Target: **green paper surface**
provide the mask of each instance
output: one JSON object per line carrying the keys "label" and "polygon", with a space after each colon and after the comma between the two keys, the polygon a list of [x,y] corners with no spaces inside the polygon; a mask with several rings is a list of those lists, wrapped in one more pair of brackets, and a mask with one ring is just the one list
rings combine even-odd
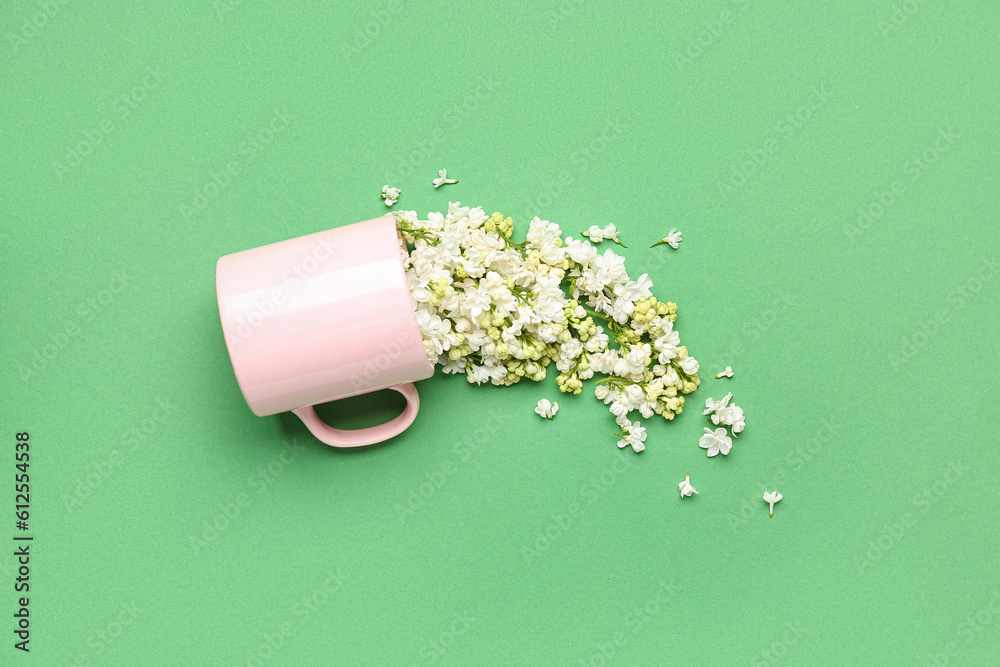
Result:
{"label": "green paper surface", "polygon": [[[995,664],[1000,654],[998,323],[1000,300],[1000,65],[996,2],[769,3],[738,0],[689,3],[361,3],[185,2],[148,5],[14,0],[5,4],[0,72],[0,253],[2,260],[0,467],[0,663],[49,665],[606,664]],[[421,413],[408,432],[383,445],[344,453],[317,443],[292,414],[258,419],[242,401],[221,335],[214,288],[215,261],[222,255],[382,215],[381,186],[402,188],[397,210],[442,211],[453,200],[514,216],[518,238],[536,214],[576,235],[592,224],[618,224],[630,273],[649,272],[658,297],[678,303],[681,339],[701,362],[703,383],[674,423],[648,419],[647,451],[639,455],[615,447],[612,417],[587,386],[580,396],[558,395],[554,377],[509,388],[481,387],[440,375],[420,383]],[[708,423],[699,406],[730,391],[748,414],[731,455],[708,460],[696,442]],[[375,425],[400,411],[401,399],[385,392],[324,407],[323,417],[342,428]],[[30,654],[16,650],[16,535],[30,535]],[[30,530],[15,529],[15,436],[30,432]],[[561,404],[551,423],[532,412],[543,396]],[[681,248],[648,247],[674,227],[683,232]],[[441,167],[461,183],[435,190],[430,183]],[[701,494],[681,500],[677,486],[687,473]],[[784,495],[769,519],[764,489]],[[729,364],[735,378],[712,379]]]}

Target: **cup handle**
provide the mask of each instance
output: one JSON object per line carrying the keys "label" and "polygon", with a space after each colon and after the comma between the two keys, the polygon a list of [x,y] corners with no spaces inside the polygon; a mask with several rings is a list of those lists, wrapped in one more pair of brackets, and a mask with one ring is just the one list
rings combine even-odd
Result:
{"label": "cup handle", "polygon": [[367,428],[343,430],[330,427],[320,419],[312,405],[296,409],[291,411],[298,416],[313,435],[322,442],[332,447],[356,447],[374,444],[387,440],[401,433],[412,424],[419,410],[419,397],[414,383],[405,383],[389,387],[405,397],[407,404],[402,413],[386,423]]}

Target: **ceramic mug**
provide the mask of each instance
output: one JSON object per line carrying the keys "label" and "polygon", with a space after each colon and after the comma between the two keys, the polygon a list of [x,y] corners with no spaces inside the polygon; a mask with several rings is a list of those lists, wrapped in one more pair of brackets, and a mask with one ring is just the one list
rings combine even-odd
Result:
{"label": "ceramic mug", "polygon": [[[224,256],[218,262],[216,270],[217,296],[223,332],[237,381],[249,408],[260,417],[292,410],[320,442],[336,447],[356,447],[381,442],[401,433],[414,421],[420,405],[414,382],[432,376],[434,370],[425,353],[403,266],[395,219],[390,215]],[[327,425],[316,415],[314,405],[373,391],[391,387],[404,396],[408,405],[400,415],[383,425],[344,431]]]}

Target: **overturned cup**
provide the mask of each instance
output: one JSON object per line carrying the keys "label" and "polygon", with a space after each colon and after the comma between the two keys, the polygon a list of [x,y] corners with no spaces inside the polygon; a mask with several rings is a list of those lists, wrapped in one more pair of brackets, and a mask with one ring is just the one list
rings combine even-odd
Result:
{"label": "overturned cup", "polygon": [[[414,382],[432,376],[434,368],[426,356],[406,278],[395,219],[390,215],[227,255],[217,261],[216,287],[223,334],[239,387],[250,409],[260,417],[292,410],[321,442],[336,447],[353,447],[379,443],[401,433],[414,421],[420,405]],[[387,423],[363,429],[343,430],[326,425],[316,414],[314,405],[389,388],[406,397],[405,411]]]}

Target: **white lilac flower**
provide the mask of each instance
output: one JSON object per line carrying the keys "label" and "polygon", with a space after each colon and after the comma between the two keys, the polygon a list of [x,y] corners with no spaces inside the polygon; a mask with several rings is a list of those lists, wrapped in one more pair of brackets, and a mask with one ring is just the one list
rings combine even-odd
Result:
{"label": "white lilac flower", "polygon": [[742,408],[736,404],[732,404],[718,411],[712,418],[713,423],[730,426],[734,435],[743,431],[745,427],[745,416]]}
{"label": "white lilac flower", "polygon": [[604,333],[603,327],[598,326],[596,329],[597,333],[590,336],[585,345],[587,352],[594,353],[598,353],[607,349],[610,341],[610,337]]}
{"label": "white lilac flower", "polygon": [[583,266],[588,266],[595,260],[597,253],[596,248],[590,243],[586,241],[573,240],[572,237],[567,237],[565,241],[566,252],[571,260]]}
{"label": "white lilac flower", "polygon": [[458,180],[452,179],[447,178],[447,173],[446,169],[440,169],[438,172],[438,178],[433,179],[433,184],[435,188],[439,187],[446,184],[453,184],[458,183]]}
{"label": "white lilac flower", "polygon": [[490,368],[484,365],[480,365],[470,364],[467,374],[468,382],[479,384],[490,380]]}
{"label": "white lilac flower", "polygon": [[580,234],[588,238],[594,243],[599,243],[605,240],[611,240],[623,247],[627,247],[619,240],[618,236],[620,232],[612,222],[602,228],[596,225],[592,225],[585,231]]}
{"label": "white lilac flower", "polygon": [[763,495],[763,500],[769,503],[769,516],[773,517],[773,511],[774,505],[782,499],[782,495],[776,491],[774,492],[765,492]]}
{"label": "white lilac flower", "polygon": [[596,225],[591,225],[587,230],[581,233],[581,235],[586,237],[593,243],[601,243],[604,239],[603,228],[599,227]]}
{"label": "white lilac flower", "polygon": [[729,392],[723,399],[716,401],[710,397],[705,402],[706,407],[702,414],[707,415],[717,412],[727,406],[732,397],[732,392]]}
{"label": "white lilac flower", "polygon": [[551,402],[547,399],[540,399],[536,405],[535,412],[542,417],[550,420],[554,418],[559,408],[558,403]]}
{"label": "white lilac flower", "polygon": [[672,248],[677,249],[682,239],[682,234],[675,229],[677,228],[672,228],[666,236],[652,245],[651,248],[661,244],[669,244]]}
{"label": "white lilac flower", "polygon": [[624,428],[623,434],[619,436],[620,438],[618,446],[623,449],[626,446],[631,446],[634,451],[638,453],[645,449],[646,429],[640,425],[640,422],[635,421]]}
{"label": "white lilac flower", "polygon": [[616,298],[614,302],[612,316],[617,322],[622,323],[626,322],[634,311],[635,301],[648,298],[651,294],[650,288],[652,283],[647,274],[643,274],[635,281],[629,281],[614,286],[613,291]]}
{"label": "white lilac flower", "polygon": [[729,404],[733,394],[730,391],[723,399],[716,401],[711,398],[706,400],[706,407],[702,414],[709,415],[713,424],[727,426],[731,427],[734,436],[744,430],[745,426],[745,417],[743,409],[739,406],[735,404]]}
{"label": "white lilac flower", "polygon": [[667,364],[677,356],[678,349],[680,342],[679,335],[673,329],[673,323],[668,321],[661,326],[662,333],[654,342],[654,347],[658,352],[658,360],[660,364]]}
{"label": "white lilac flower", "polygon": [[733,369],[728,365],[725,370],[714,376],[716,379],[724,377],[732,378],[734,374]]}
{"label": "white lilac flower", "polygon": [[699,364],[695,358],[687,356],[679,362],[679,367],[688,375],[693,375],[697,373],[699,369]]}
{"label": "white lilac flower", "polygon": [[[643,450],[646,430],[630,417],[635,411],[647,419],[659,415],[670,421],[683,410],[685,397],[699,386],[697,361],[687,353],[674,326],[677,305],[655,299],[648,274],[632,280],[625,268],[624,259],[609,249],[600,254],[590,241],[563,236],[559,225],[537,218],[530,221],[524,244],[512,242],[512,219],[451,201],[446,212],[429,214],[423,221],[412,211],[394,212],[404,242],[404,266],[427,355],[448,374],[464,373],[470,382],[509,386],[525,379],[542,381],[551,367],[558,371],[557,384],[561,392],[580,393],[584,382],[598,374],[606,376],[595,388],[595,395],[604,402],[621,429],[620,444]],[[616,240],[618,229],[612,225],[592,230],[596,239]],[[737,422],[739,415],[732,411],[725,416]]]}
{"label": "white lilac flower", "polygon": [[[550,266],[558,266],[562,264],[565,258],[565,251],[562,247],[563,243],[561,230],[557,224],[541,220],[537,216],[530,222],[526,238],[527,247],[531,250],[537,250],[541,261]],[[558,284],[562,280],[562,275],[555,282],[554,287],[562,294],[561,289],[558,288]]]}
{"label": "white lilac flower", "polygon": [[725,428],[718,428],[713,432],[710,428],[705,428],[705,434],[700,437],[699,444],[700,447],[707,450],[707,457],[713,457],[720,453],[726,456],[730,452],[732,445],[732,441]]}
{"label": "white lilac flower", "polygon": [[618,237],[619,231],[613,223],[607,224],[603,230],[603,235],[606,240],[611,240],[623,247],[627,247],[620,241]]}
{"label": "white lilac flower", "polygon": [[682,498],[689,497],[693,494],[698,494],[699,492],[691,485],[690,480],[690,476],[686,475],[684,480],[678,484],[679,488],[680,494]]}
{"label": "white lilac flower", "polygon": [[627,280],[627,275],[624,265],[624,258],[614,253],[611,249],[607,249],[603,254],[595,257],[591,272],[583,272],[581,278],[590,278],[598,289],[590,290],[594,292],[602,292],[605,288],[614,286]]}
{"label": "white lilac flower", "polygon": [[395,187],[391,187],[388,185],[383,185],[381,197],[385,202],[386,206],[392,207],[397,201],[401,193],[400,189]]}
{"label": "white lilac flower", "polygon": [[479,287],[466,290],[466,298],[464,304],[464,309],[474,320],[479,318],[490,309],[490,297],[489,290]]}

